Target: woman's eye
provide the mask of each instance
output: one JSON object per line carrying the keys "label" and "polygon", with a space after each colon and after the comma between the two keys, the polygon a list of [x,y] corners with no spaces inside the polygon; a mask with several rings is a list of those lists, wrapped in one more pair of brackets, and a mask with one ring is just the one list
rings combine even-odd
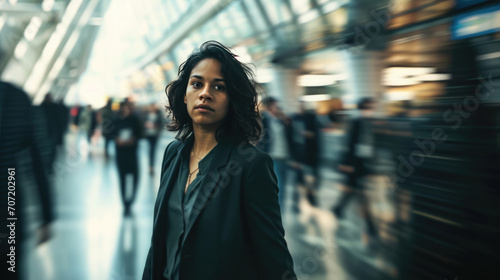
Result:
{"label": "woman's eye", "polygon": [[227,88],[223,85],[216,85],[215,88],[217,91],[225,91],[226,89]]}
{"label": "woman's eye", "polygon": [[202,86],[203,85],[199,82],[195,81],[196,82],[192,82],[192,86],[195,88],[201,88]]}

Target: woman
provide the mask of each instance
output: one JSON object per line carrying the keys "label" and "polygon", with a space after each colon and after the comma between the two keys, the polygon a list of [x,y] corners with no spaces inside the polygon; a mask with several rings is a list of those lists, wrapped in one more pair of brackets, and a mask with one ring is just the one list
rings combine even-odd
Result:
{"label": "woman", "polygon": [[204,279],[297,279],[293,270],[293,263],[285,242],[278,201],[277,179],[274,173],[271,158],[252,144],[259,140],[262,130],[257,109],[257,92],[251,69],[239,62],[226,47],[217,42],[211,41],[205,43],[180,66],[178,78],[167,86],[166,91],[170,104],[168,108],[173,117],[169,129],[177,132],[177,140],[169,144],[165,152],[162,167],[162,177],[155,207],[152,241],[142,279],[194,280]]}

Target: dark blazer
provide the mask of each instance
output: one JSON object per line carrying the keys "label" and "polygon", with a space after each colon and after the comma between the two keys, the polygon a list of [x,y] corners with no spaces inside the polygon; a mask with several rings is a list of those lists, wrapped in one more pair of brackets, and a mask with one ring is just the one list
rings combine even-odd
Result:
{"label": "dark blazer", "polygon": [[[181,255],[180,272],[180,279],[185,280],[212,279],[216,280],[271,279],[275,280],[288,279],[297,279],[293,270],[293,262],[285,241],[278,199],[277,179],[273,171],[273,164],[270,156],[249,144],[240,144],[227,140],[221,140],[198,194],[186,231]],[[179,141],[173,141],[166,149],[163,161],[164,171],[154,210],[154,216],[152,242],[144,270],[143,279],[162,279],[166,261],[165,247],[166,235],[166,203],[176,180],[180,163],[180,152],[185,144]]]}

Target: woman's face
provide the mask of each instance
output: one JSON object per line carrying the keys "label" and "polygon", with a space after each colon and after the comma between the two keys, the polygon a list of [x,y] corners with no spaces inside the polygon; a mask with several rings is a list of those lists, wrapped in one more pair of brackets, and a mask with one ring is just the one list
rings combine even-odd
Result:
{"label": "woman's face", "polygon": [[192,70],[190,74],[184,100],[188,113],[193,121],[193,125],[210,126],[218,127],[226,117],[228,110],[229,101],[225,82],[221,70],[221,65],[218,60],[208,58],[200,61]]}

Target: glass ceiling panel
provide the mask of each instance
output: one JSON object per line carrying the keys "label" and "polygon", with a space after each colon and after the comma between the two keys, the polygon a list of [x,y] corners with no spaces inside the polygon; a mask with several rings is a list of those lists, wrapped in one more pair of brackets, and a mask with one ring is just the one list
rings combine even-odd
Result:
{"label": "glass ceiling panel", "polygon": [[295,14],[298,15],[302,14],[302,13],[306,12],[312,8],[311,5],[311,1],[309,0],[290,0],[291,4],[292,4],[292,8]]}
{"label": "glass ceiling panel", "polygon": [[289,10],[283,0],[273,0],[271,1],[266,1],[263,3],[271,20],[271,22],[275,25],[276,25],[283,22],[291,20],[292,17]]}
{"label": "glass ceiling panel", "polygon": [[248,11],[252,18],[255,23],[257,30],[259,33],[264,31],[268,29],[267,28],[265,24],[265,22],[255,2],[255,0],[245,0],[244,3],[248,10]]}
{"label": "glass ceiling panel", "polygon": [[240,40],[246,38],[250,36],[254,33],[251,25],[248,19],[243,10],[242,6],[240,2],[234,2],[229,8],[227,13],[228,19],[232,22],[232,26],[235,28],[237,33]]}

